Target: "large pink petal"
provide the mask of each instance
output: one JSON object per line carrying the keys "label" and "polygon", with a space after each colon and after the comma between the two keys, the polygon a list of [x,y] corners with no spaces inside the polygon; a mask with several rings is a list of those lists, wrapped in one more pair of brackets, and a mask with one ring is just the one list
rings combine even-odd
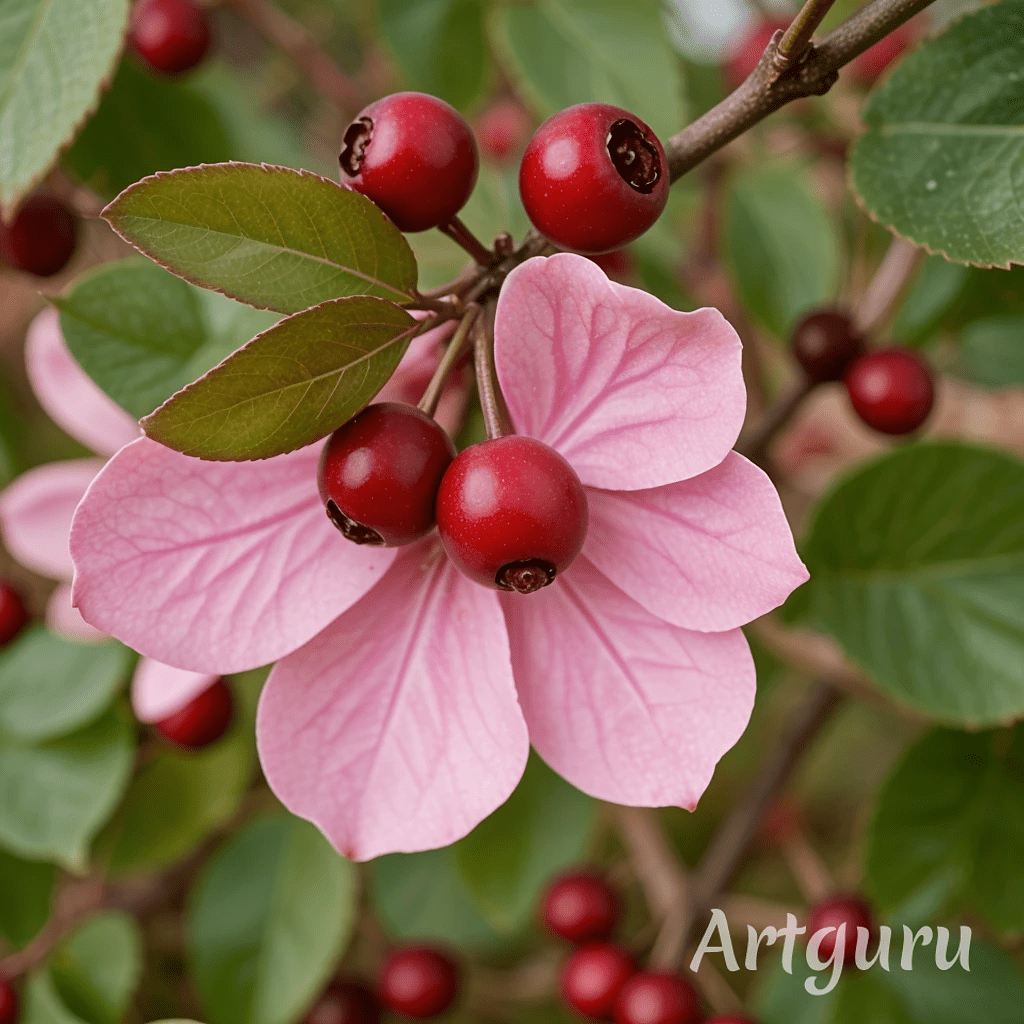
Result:
{"label": "large pink petal", "polygon": [[137,422],[101,390],[83,370],[68,350],[59,327],[59,317],[56,309],[48,308],[36,316],[27,333],[25,356],[28,375],[37,399],[52,420],[71,436],[98,454],[110,455],[140,435]]}
{"label": "large pink petal", "polygon": [[328,520],[317,491],[318,445],[262,462],[207,462],[181,455],[145,437],[123,448],[96,478],[74,517],[70,547],[76,570],[74,600],[86,620],[144,654],[182,668],[215,673],[239,671],[268,663],[304,644],[366,592],[379,579],[394,558],[393,550],[361,547],[347,541]]}
{"label": "large pink petal", "polygon": [[143,658],[139,662],[131,683],[131,703],[134,714],[139,721],[149,723],[157,722],[179,711],[194,698],[207,689],[217,680],[218,676],[175,668],[149,658]]}
{"label": "large pink petal", "polygon": [[676,312],[646,292],[610,282],[593,262],[570,253],[528,260],[509,275],[499,298],[495,331],[495,358],[498,377],[516,429],[549,443],[571,462],[585,484],[606,489],[627,490],[655,487],[697,475],[720,463],[734,443],[744,418],[745,400],[738,335],[716,309],[704,309],[689,313]]}
{"label": "large pink petal", "polygon": [[45,613],[45,623],[49,630],[62,636],[81,642],[96,642],[109,639],[107,635],[86,622],[78,611],[71,603],[71,583],[61,583],[53,592],[48,600]]}
{"label": "large pink petal", "polygon": [[509,657],[508,639],[497,596],[462,577],[442,555],[435,537],[405,549],[379,584],[363,599],[304,647],[277,663],[263,691],[256,725],[261,761],[270,786],[291,811],[314,822],[346,857],[361,860],[392,852],[409,852],[447,845],[467,833],[511,794],[525,767],[529,747],[526,727],[518,706]]}
{"label": "large pink petal", "polygon": [[25,472],[0,493],[0,529],[6,546],[15,559],[42,576],[70,581],[73,571],[68,545],[72,516],[92,480],[103,466],[102,460],[82,459],[48,464]]}
{"label": "large pink petal", "polygon": [[534,748],[554,769],[580,789],[598,798],[626,805],[694,807],[709,782],[719,758],[737,741],[747,724],[755,697],[755,670],[742,631],[699,633],[681,629],[653,616],[615,586],[581,555],[571,569],[548,587],[530,596],[508,595],[502,598],[508,624],[516,683]]}
{"label": "large pink petal", "polygon": [[588,491],[590,523],[584,551],[601,572],[653,614],[678,626],[706,632],[734,629],[779,605],[809,576],[798,556],[778,494],[766,473],[732,451],[718,466],[690,480],[642,491]]}

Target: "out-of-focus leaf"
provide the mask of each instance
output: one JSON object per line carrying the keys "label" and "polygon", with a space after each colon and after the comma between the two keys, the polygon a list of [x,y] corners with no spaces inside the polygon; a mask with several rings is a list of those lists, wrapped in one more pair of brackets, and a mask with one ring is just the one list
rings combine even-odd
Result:
{"label": "out-of-focus leaf", "polygon": [[29,977],[25,995],[25,1005],[19,1024],[91,1024],[91,1022],[84,1022],[67,1008],[55,986],[51,972],[45,967],[33,972]]}
{"label": "out-of-focus leaf", "polygon": [[24,860],[0,850],[0,932],[9,942],[18,947],[25,945],[39,932],[48,919],[55,872],[54,867],[50,864]]}
{"label": "out-of-focus leaf", "polygon": [[970,323],[961,336],[960,369],[967,378],[986,387],[995,388],[1024,384],[1024,317],[992,317]]}
{"label": "out-of-focus leaf", "polygon": [[927,340],[938,327],[943,315],[954,306],[971,273],[968,268],[936,256],[925,259],[914,279],[912,287],[900,307],[892,328],[893,338],[904,344],[918,344]]}

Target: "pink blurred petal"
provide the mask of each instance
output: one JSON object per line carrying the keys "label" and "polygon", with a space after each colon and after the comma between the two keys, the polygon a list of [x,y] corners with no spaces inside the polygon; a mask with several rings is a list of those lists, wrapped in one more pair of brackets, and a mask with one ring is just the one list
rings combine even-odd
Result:
{"label": "pink blurred petal", "polygon": [[91,642],[106,640],[108,636],[87,623],[71,603],[71,583],[62,583],[52,593],[46,606],[45,621],[47,628],[53,632],[73,640]]}
{"label": "pink blurred petal", "polygon": [[373,586],[394,559],[394,550],[361,547],[346,540],[328,520],[316,488],[320,444],[261,462],[206,462],[182,455],[143,437],[122,449],[97,477],[75,515],[71,533],[71,551],[76,571],[73,600],[86,619],[140,652],[177,667],[221,674],[264,665],[303,645]]}
{"label": "pink blurred petal", "polygon": [[0,528],[4,544],[16,560],[40,575],[50,578],[72,580],[73,570],[67,545],[73,513],[89,485],[103,465],[101,460],[83,459],[48,464],[25,472],[0,493]]}
{"label": "pink blurred petal", "polygon": [[95,452],[108,456],[140,435],[137,422],[101,390],[83,370],[68,350],[59,327],[59,317],[56,309],[48,308],[36,316],[27,333],[25,355],[28,374],[34,392],[40,404],[54,422],[71,436]]}
{"label": "pink blurred petal", "polygon": [[689,480],[646,491],[588,491],[590,524],[584,552],[601,572],[653,614],[677,626],[702,631],[721,631],[735,628],[780,605],[809,576],[798,556],[778,494],[766,473],[732,451],[717,467]]}
{"label": "pink blurred petal", "polygon": [[180,710],[194,698],[211,686],[220,676],[175,668],[149,658],[141,658],[131,682],[131,703],[136,720],[147,723],[158,722]]}
{"label": "pink blurred petal", "polygon": [[534,747],[550,766],[581,790],[601,799],[628,805],[694,807],[709,782],[719,758],[740,738],[749,718],[755,697],[755,673],[752,658],[741,630],[701,634],[673,626],[648,613],[580,556],[569,571],[536,594],[502,596],[512,644],[512,659],[519,696]]}
{"label": "pink blurred petal", "polygon": [[447,845],[464,835],[511,794],[525,768],[529,740],[518,704],[509,659],[508,640],[497,596],[462,577],[443,556],[435,537],[404,549],[386,575],[368,595],[304,647],[279,662],[268,679],[259,706],[257,734],[262,767],[273,790],[291,811],[314,822],[346,857],[360,861],[391,852],[410,852]]}
{"label": "pink blurred petal", "polygon": [[498,377],[516,428],[553,446],[570,461],[586,485],[614,490],[632,490],[659,486],[697,475],[720,463],[735,441],[744,418],[745,396],[737,334],[716,309],[686,313],[674,311],[646,292],[612,283],[592,261],[569,253],[529,260],[510,273],[499,297],[495,330],[495,358]]}

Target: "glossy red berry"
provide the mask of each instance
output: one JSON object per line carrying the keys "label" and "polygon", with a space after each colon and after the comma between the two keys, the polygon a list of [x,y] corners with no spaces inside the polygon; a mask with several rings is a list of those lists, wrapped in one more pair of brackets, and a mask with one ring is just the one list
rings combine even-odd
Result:
{"label": "glossy red berry", "polygon": [[571,954],[563,966],[560,981],[561,994],[567,1004],[581,1014],[596,1019],[611,1020],[619,992],[636,970],[632,960],[624,950],[610,943],[595,943],[580,947]]}
{"label": "glossy red berry", "polygon": [[19,1018],[19,1000],[17,994],[9,982],[5,979],[0,978],[0,1024],[16,1024]]}
{"label": "glossy red berry", "polygon": [[219,740],[227,731],[233,716],[234,704],[231,690],[222,680],[218,680],[177,712],[156,723],[155,727],[165,738],[178,746],[189,749],[201,749]]}
{"label": "glossy red berry", "polygon": [[519,103],[513,100],[499,100],[490,106],[480,117],[476,127],[476,135],[481,151],[497,163],[504,163],[525,145],[529,132],[529,119],[527,113]]}
{"label": "glossy red berry", "polygon": [[754,70],[776,31],[785,31],[788,27],[789,22],[773,19],[759,19],[727,50],[724,67],[725,78],[730,89],[737,89]]}
{"label": "glossy red berry", "polygon": [[575,471],[556,451],[531,437],[513,435],[482,442],[463,450],[445,473],[437,497],[437,526],[446,551],[456,566],[474,581],[491,588],[531,593],[552,582],[558,572],[565,571],[582,548],[588,524],[588,505],[585,491]]}
{"label": "glossy red berry", "polygon": [[817,383],[841,380],[851,362],[865,351],[864,343],[849,314],[841,309],[832,308],[814,310],[803,317],[793,330],[791,341],[794,356],[803,368],[809,380]]}
{"label": "glossy red berry", "polygon": [[850,76],[861,85],[870,86],[887,68],[907,51],[916,39],[916,30],[910,23],[904,23],[856,58],[850,64]]}
{"label": "glossy red berry", "polygon": [[697,992],[689,982],[677,975],[657,972],[641,972],[632,976],[619,991],[614,1008],[614,1017],[616,1024],[696,1024],[700,1019],[700,1002]]}
{"label": "glossy red berry", "polygon": [[520,167],[519,186],[524,207],[535,227],[556,245],[585,254],[600,254],[619,249],[645,232],[657,220],[667,203],[670,183],[666,158],[662,145],[651,129],[634,115],[618,107],[600,103],[584,103],[566,109],[547,120],[534,135],[527,148]]}
{"label": "glossy red berry", "polygon": [[304,1020],[304,1024],[380,1024],[383,1009],[374,992],[360,982],[350,981],[333,983],[323,994]]}
{"label": "glossy red berry", "polygon": [[621,907],[619,896],[603,877],[591,872],[577,871],[564,874],[553,881],[546,891],[543,902],[543,919],[546,926],[552,933],[575,944],[588,943],[608,939],[618,923]]}
{"label": "glossy red berry", "polygon": [[168,75],[180,74],[197,66],[206,54],[210,43],[210,31],[206,11],[191,0],[138,0],[132,9],[129,26],[128,44],[154,71]]}
{"label": "glossy red berry", "polygon": [[322,451],[318,475],[319,490],[329,517],[346,538],[360,544],[391,547],[408,544],[430,531],[435,523],[435,502],[441,481],[457,452],[454,444],[437,422],[415,407],[399,403],[378,403],[366,408],[333,433]]}
{"label": "glossy red berry", "polygon": [[381,970],[378,992],[381,1002],[394,1012],[420,1019],[434,1017],[449,1008],[456,998],[458,987],[458,969],[453,960],[443,952],[431,947],[406,947],[394,951],[386,959]]}
{"label": "glossy red berry", "polygon": [[19,593],[6,581],[0,580],[0,648],[14,639],[29,621],[29,616]]}
{"label": "glossy red berry", "polygon": [[42,277],[52,276],[63,269],[74,255],[78,231],[77,217],[69,207],[55,197],[43,194],[38,194],[31,197],[22,205],[9,225],[0,225],[0,252],[14,268]]}
{"label": "glossy red berry", "polygon": [[893,348],[874,352],[856,359],[849,367],[844,379],[853,407],[861,419],[869,426],[881,432],[896,435],[908,433],[920,427],[928,417],[934,401],[934,386],[931,372],[926,362],[913,351]]}
{"label": "glossy red berry", "polygon": [[370,198],[402,232],[418,232],[449,223],[470,197],[478,174],[479,161],[476,141],[468,124],[455,108],[435,97],[417,92],[401,92],[384,97],[366,107],[346,129],[339,159],[342,183]]}
{"label": "glossy red berry", "polygon": [[[808,942],[817,931],[830,928],[837,929],[845,923],[845,935],[841,958],[844,965],[854,963],[859,928],[865,928],[873,938],[875,930],[871,910],[863,900],[855,896],[836,895],[823,900],[813,907],[807,921],[806,937]],[[829,961],[832,957],[838,941],[838,931],[832,931],[824,935],[819,945],[819,956],[822,961]]]}

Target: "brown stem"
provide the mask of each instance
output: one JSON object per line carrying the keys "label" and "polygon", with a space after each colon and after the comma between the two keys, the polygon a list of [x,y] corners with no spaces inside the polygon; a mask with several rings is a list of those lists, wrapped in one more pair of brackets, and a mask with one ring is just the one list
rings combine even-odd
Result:
{"label": "brown stem", "polygon": [[471,303],[467,308],[465,314],[448,345],[418,405],[419,409],[431,417],[434,415],[446,381],[451,370],[460,355],[465,341],[481,310],[479,304]]}
{"label": "brown stem", "polygon": [[485,247],[462,221],[459,217],[455,216],[447,223],[439,226],[439,230],[458,244],[473,258],[480,267],[486,268],[491,266],[495,261],[495,253]]}
{"label": "brown stem", "polygon": [[768,449],[776,436],[790,420],[803,401],[813,388],[812,382],[804,378],[793,388],[774,403],[748,438],[742,439],[737,445],[737,451],[762,468],[768,467]]}
{"label": "brown stem", "polygon": [[493,439],[504,436],[505,432],[498,395],[493,362],[492,339],[488,331],[483,317],[477,317],[473,328],[474,348],[474,361],[478,393],[488,438]]}
{"label": "brown stem", "polygon": [[798,831],[785,839],[780,845],[781,852],[802,895],[809,905],[813,905],[834,891],[836,886],[826,865],[803,833]]}
{"label": "brown stem", "polygon": [[483,272],[475,263],[466,267],[453,279],[445,284],[433,289],[417,294],[420,299],[440,299],[450,295],[460,296],[480,280]]}
{"label": "brown stem", "polygon": [[628,853],[635,874],[643,890],[649,907],[653,915],[660,920],[674,907],[685,901],[686,879],[684,870],[666,838],[655,809],[648,808],[616,806],[613,810],[619,834]]}
{"label": "brown stem", "polygon": [[873,277],[865,290],[855,310],[855,325],[862,334],[870,334],[881,325],[909,282],[925,251],[903,238],[894,238]]}
{"label": "brown stem", "polygon": [[798,62],[804,54],[814,33],[833,5],[836,0],[806,0],[806,2],[780,40],[773,60],[774,68],[778,73],[782,73]]}

